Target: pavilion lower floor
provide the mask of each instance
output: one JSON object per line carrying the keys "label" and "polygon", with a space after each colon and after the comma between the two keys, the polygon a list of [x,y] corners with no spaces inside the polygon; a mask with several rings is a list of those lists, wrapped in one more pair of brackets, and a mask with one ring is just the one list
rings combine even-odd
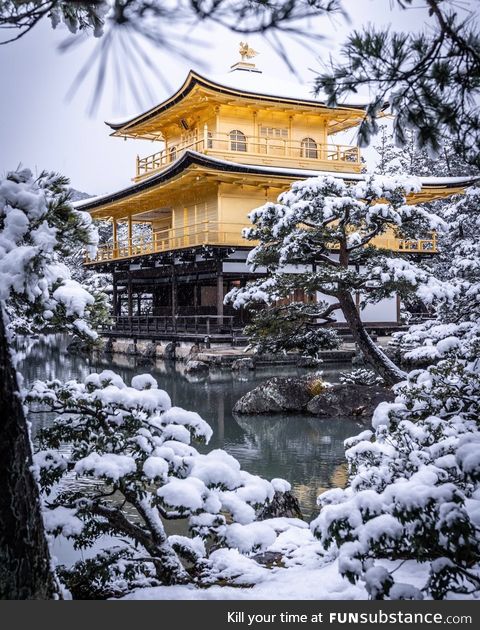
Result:
{"label": "pavilion lower floor", "polygon": [[[243,329],[252,317],[252,312],[243,308],[235,309],[229,304],[224,303],[225,296],[233,289],[245,286],[249,281],[266,273],[266,269],[253,272],[246,264],[249,248],[197,248],[169,254],[154,254],[124,261],[105,261],[95,266],[96,270],[110,275],[112,282],[110,291],[112,321],[103,331],[106,335],[156,339],[177,339],[186,335],[193,339],[214,336],[232,338],[242,336]],[[362,309],[361,316],[366,326],[393,329],[400,325],[400,301],[394,296]],[[321,294],[307,294],[298,289],[290,298],[294,301],[330,301],[328,297]],[[341,312],[337,312],[335,326],[345,327],[346,323]],[[355,296],[360,310],[360,295]]]}
{"label": "pavilion lower floor", "polygon": [[144,316],[161,317],[200,316],[233,317],[239,326],[246,322],[247,314],[243,309],[236,309],[224,304],[225,295],[233,288],[245,285],[252,274],[225,273],[219,264],[216,269],[207,270],[203,265],[197,265],[195,269],[188,270],[175,265],[168,269],[117,271],[112,274],[112,315],[116,317],[133,317]]}

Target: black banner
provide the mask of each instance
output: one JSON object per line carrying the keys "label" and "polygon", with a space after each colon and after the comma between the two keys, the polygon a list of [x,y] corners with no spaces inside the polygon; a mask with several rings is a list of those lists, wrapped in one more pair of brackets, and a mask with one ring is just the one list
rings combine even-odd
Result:
{"label": "black banner", "polygon": [[243,601],[116,601],[34,602],[0,602],[2,629],[23,628],[28,624],[53,629],[72,630],[79,628],[107,628],[135,630],[169,627],[173,630],[245,630],[302,629],[326,628],[333,630],[341,628],[370,628],[397,627],[415,629],[443,627],[447,628],[480,627],[480,601],[409,602],[345,601]]}

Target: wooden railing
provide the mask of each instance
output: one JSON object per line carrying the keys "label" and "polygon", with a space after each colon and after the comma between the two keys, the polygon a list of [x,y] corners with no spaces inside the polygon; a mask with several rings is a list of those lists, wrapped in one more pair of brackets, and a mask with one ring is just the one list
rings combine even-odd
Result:
{"label": "wooden railing", "polygon": [[234,335],[234,316],[218,316],[212,315],[184,316],[180,315],[172,316],[163,316],[143,315],[141,316],[123,316],[111,317],[111,322],[102,326],[101,331],[119,334],[123,333],[131,336],[156,337],[160,335],[177,334],[182,333],[208,336],[215,334]]}
{"label": "wooden railing", "polygon": [[242,237],[242,229],[247,226],[243,224],[222,224],[210,221],[205,221],[199,223],[166,230],[152,232],[151,238],[141,238],[135,237],[100,246],[94,259],[87,258],[86,263],[106,261],[133,257],[176,250],[194,246],[209,245],[240,245],[247,246],[253,242],[247,241]]}
{"label": "wooden railing", "polygon": [[[254,246],[257,242],[245,240],[242,235],[242,229],[248,227],[243,224],[225,224],[209,221],[199,223],[171,229],[153,232],[151,238],[141,238],[135,237],[100,246],[96,258],[86,258],[86,264],[112,260],[125,259],[157,253],[172,251],[201,245],[226,246]],[[437,238],[434,232],[430,238],[414,240],[401,239],[390,237],[377,237],[371,242],[374,246],[392,251],[408,253],[437,253]]]}
{"label": "wooden railing", "polygon": [[357,146],[317,143],[316,148],[311,146],[304,146],[301,141],[296,141],[278,138],[245,136],[245,140],[233,139],[227,133],[221,134],[214,134],[207,132],[204,137],[186,143],[168,146],[164,149],[146,157],[141,158],[137,156],[136,169],[136,178],[141,178],[152,174],[166,167],[182,155],[186,150],[190,150],[204,153],[218,154],[223,157],[227,156],[233,161],[257,163],[259,157],[272,157],[280,161],[291,160],[308,163],[313,168],[328,168],[328,162],[352,166],[360,164],[360,152]]}
{"label": "wooden railing", "polygon": [[437,253],[437,234],[433,232],[430,238],[426,238],[414,240],[410,239],[404,239],[384,237],[376,237],[372,242],[376,247],[392,251],[410,253]]}

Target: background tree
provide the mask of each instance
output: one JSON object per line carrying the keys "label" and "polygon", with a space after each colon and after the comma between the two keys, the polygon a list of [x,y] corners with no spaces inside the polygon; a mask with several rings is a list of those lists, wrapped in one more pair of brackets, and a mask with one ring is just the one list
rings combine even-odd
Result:
{"label": "background tree", "polygon": [[[407,130],[411,130],[419,147],[428,149],[432,154],[439,154],[445,137],[452,139],[458,152],[470,163],[479,166],[480,120],[478,97],[480,90],[480,41],[474,9],[460,12],[455,0],[426,0],[430,18],[428,28],[419,33],[405,33],[369,28],[363,31],[354,31],[342,48],[340,60],[332,63],[330,69],[316,78],[317,90],[327,94],[328,105],[337,105],[346,96],[357,92],[360,87],[368,87],[373,96],[359,129],[360,146],[366,146],[378,129],[378,117],[387,101],[394,115],[393,126],[396,144],[402,146],[408,142]],[[399,0],[398,4],[406,9],[421,3],[416,0]]]}
{"label": "background tree", "polygon": [[31,472],[32,458],[29,433],[21,401],[19,382],[14,367],[14,354],[10,345],[12,330],[27,328],[30,333],[69,330],[89,340],[97,339],[91,324],[99,315],[99,301],[71,278],[68,270],[61,260],[74,244],[81,242],[92,250],[96,248],[97,235],[88,215],[73,210],[69,202],[68,180],[54,173],[41,173],[36,180],[28,170],[10,173],[0,181],[0,368],[2,372],[0,382],[0,398],[3,411],[0,422],[2,439],[0,445],[0,597],[9,599],[48,598],[58,594],[43,530],[38,489]]}
{"label": "background tree", "polygon": [[[350,185],[333,177],[320,177],[294,183],[289,191],[280,195],[278,203],[268,203],[249,214],[254,227],[244,231],[247,239],[261,241],[249,255],[248,261],[253,267],[266,266],[269,278],[250,283],[246,288],[233,290],[227,298],[236,306],[266,303],[274,306],[259,313],[250,329],[258,346],[258,337],[272,336],[277,348],[283,343],[294,344],[313,355],[320,350],[325,340],[331,346],[335,339],[331,331],[318,330],[319,325],[331,324],[331,314],[338,310],[343,313],[355,341],[369,363],[391,385],[405,377],[402,372],[371,339],[362,323],[353,294],[359,292],[363,303],[374,302],[398,292],[403,295],[414,292],[429,300],[436,283],[433,276],[407,258],[372,246],[373,239],[390,231],[394,237],[418,238],[444,226],[440,218],[415,205],[406,205],[406,194],[421,189],[417,179],[375,177]],[[289,303],[293,291],[300,289],[309,294],[321,293],[330,299],[317,304]],[[311,326],[300,327],[301,318],[310,320]],[[298,332],[292,338],[292,325]]]}
{"label": "background tree", "polygon": [[[455,143],[449,138],[444,138],[442,148],[436,157],[432,158],[425,149],[421,149],[417,145],[414,132],[407,130],[405,134],[406,142],[404,146],[400,147],[395,146],[389,124],[382,124],[373,146],[378,154],[378,161],[374,172],[384,175],[409,175],[427,177],[444,177],[471,176],[473,181],[479,174],[479,169],[467,163],[456,149]],[[438,234],[438,243],[439,253],[425,261],[424,265],[434,275],[438,278],[444,280],[451,278],[451,267],[456,256],[455,247],[451,244],[450,227],[447,232]],[[425,317],[433,313],[432,304],[423,304],[416,295],[406,296],[403,302],[403,313],[407,322],[416,319],[420,314]],[[451,207],[458,199],[446,198],[423,204],[425,208],[441,217],[448,224],[452,218]]]}
{"label": "background tree", "polygon": [[478,323],[480,319],[480,253],[479,249],[480,235],[480,222],[478,213],[480,206],[480,190],[476,187],[469,188],[465,195],[457,198],[443,211],[449,227],[440,240],[440,259],[436,266],[443,271],[445,282],[443,290],[439,290],[433,304],[435,310],[431,319],[424,323],[413,326],[407,331],[395,334],[391,343],[399,357],[414,364],[427,364],[439,360],[447,348],[451,354],[463,348],[462,344],[480,336],[480,329]]}
{"label": "background tree", "polygon": [[[409,175],[421,177],[427,177],[432,176],[437,177],[478,176],[479,169],[467,163],[457,151],[454,142],[448,138],[444,138],[442,148],[435,157],[431,157],[426,149],[420,148],[417,144],[414,132],[410,130],[405,131],[405,144],[401,146],[395,146],[392,132],[388,124],[381,124],[373,146],[378,155],[378,160],[374,172],[383,175]],[[437,209],[451,204],[450,199],[429,203],[428,207]]]}

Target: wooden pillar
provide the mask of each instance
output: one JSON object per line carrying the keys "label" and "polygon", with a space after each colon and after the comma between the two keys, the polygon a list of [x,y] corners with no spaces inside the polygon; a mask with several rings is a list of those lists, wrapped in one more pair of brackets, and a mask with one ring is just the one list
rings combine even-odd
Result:
{"label": "wooden pillar", "polygon": [[295,151],[293,149],[293,135],[292,131],[293,121],[293,115],[289,116],[288,137],[288,143],[289,147],[288,150],[288,154],[290,157],[295,155]]}
{"label": "wooden pillar", "polygon": [[193,294],[193,304],[196,315],[198,313],[197,312],[199,304],[199,289],[198,282],[199,282],[198,278],[198,274],[197,273]]}
{"label": "wooden pillar", "polygon": [[133,316],[133,302],[132,287],[132,283],[130,275],[129,276],[127,286],[128,309],[128,316],[131,317]]}
{"label": "wooden pillar", "polygon": [[223,140],[223,138],[219,138],[220,130],[220,124],[219,120],[220,108],[221,107],[217,106],[215,108],[215,138],[220,139],[220,141],[219,146],[214,146],[214,148],[222,150],[224,150],[228,149],[228,144],[225,145],[222,140]]}
{"label": "wooden pillar", "polygon": [[128,252],[130,257],[132,254],[132,238],[133,234],[132,221],[131,213],[128,216]]}
{"label": "wooden pillar", "polygon": [[178,282],[176,274],[174,265],[172,265],[172,286],[171,284],[172,290],[171,296],[172,308],[172,317],[175,317],[178,313]]}
{"label": "wooden pillar", "polygon": [[113,258],[117,258],[118,256],[118,236],[117,223],[117,219],[114,217],[112,217],[112,225],[113,231],[112,235],[113,245]]}
{"label": "wooden pillar", "polygon": [[223,317],[224,310],[224,306],[223,302],[224,298],[223,291],[223,272],[222,263],[220,260],[217,275],[217,316]]}
{"label": "wooden pillar", "polygon": [[140,316],[141,314],[141,293],[137,293],[137,315]]}
{"label": "wooden pillar", "polygon": [[205,153],[207,149],[211,147],[208,146],[208,127],[207,123],[204,124],[203,133],[203,150]]}
{"label": "wooden pillar", "polygon": [[168,140],[165,134],[163,134],[164,147],[163,152],[163,157],[161,163],[162,166],[168,163],[169,156],[168,149]]}
{"label": "wooden pillar", "polygon": [[118,300],[117,283],[116,278],[114,272],[112,275],[112,303],[113,301],[112,308],[112,314],[114,317],[118,316]]}

